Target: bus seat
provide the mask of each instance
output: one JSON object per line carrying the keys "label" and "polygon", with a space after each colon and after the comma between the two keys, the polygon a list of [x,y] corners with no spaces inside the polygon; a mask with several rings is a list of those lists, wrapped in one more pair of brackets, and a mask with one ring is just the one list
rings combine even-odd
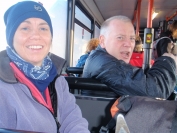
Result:
{"label": "bus seat", "polygon": [[113,104],[117,98],[113,98],[99,97],[91,96],[75,95],[77,104],[80,108],[82,112],[83,117],[86,118],[89,124],[89,129],[91,133],[99,133],[100,128],[105,125],[110,121],[112,117],[111,116],[110,109]]}
{"label": "bus seat", "polygon": [[80,77],[81,76],[83,72],[83,68],[79,67],[67,67],[66,69],[66,73],[70,76],[74,76],[74,74],[79,75],[76,77]]}
{"label": "bus seat", "polygon": [[[98,133],[101,126],[106,125],[109,121],[111,118],[110,109],[115,100],[119,97],[107,95],[109,93],[114,93],[108,86],[102,83],[97,80],[90,78],[72,77],[65,77],[68,83],[70,91],[75,95],[77,104],[80,108],[82,112],[83,117],[86,118],[89,124],[89,129],[91,132],[92,133]],[[78,90],[76,89],[83,90],[87,90],[104,92],[104,95],[83,95],[83,94],[79,92],[79,93],[74,92],[73,90]],[[108,92],[108,93],[105,93],[105,91]]]}
{"label": "bus seat", "polygon": [[65,77],[65,78],[67,81],[71,92],[74,93],[85,95],[90,96],[88,95],[94,96],[111,97],[118,97],[117,94],[116,94],[106,85],[95,79],[90,78],[74,77]]}
{"label": "bus seat", "polygon": [[72,89],[77,89],[75,88],[79,89],[90,90],[95,90],[96,87],[96,90],[105,90],[109,91],[111,90],[107,87],[108,86],[102,83],[97,80],[90,78],[74,77],[65,77],[65,78],[67,81],[69,85],[69,88]]}

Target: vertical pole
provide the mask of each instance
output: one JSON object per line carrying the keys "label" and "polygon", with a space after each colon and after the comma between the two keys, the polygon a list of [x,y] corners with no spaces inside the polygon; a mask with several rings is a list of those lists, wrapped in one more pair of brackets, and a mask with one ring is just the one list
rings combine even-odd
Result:
{"label": "vertical pole", "polygon": [[72,66],[73,64],[73,52],[74,36],[74,26],[75,10],[75,0],[68,0],[68,16],[67,20],[68,18],[67,23],[68,21],[67,26],[67,36],[66,47],[66,51],[65,58],[67,61],[67,66]]}
{"label": "vertical pole", "polygon": [[141,5],[141,1],[143,0],[138,0],[138,10],[137,17],[136,30],[136,35],[140,36],[139,35],[139,31],[140,23],[140,17]]}
{"label": "vertical pole", "polygon": [[143,43],[144,53],[143,67],[145,74],[151,66],[152,49],[153,45],[152,47],[154,36],[154,29],[152,27],[152,16],[153,6],[154,0],[149,0],[148,9],[147,24],[147,28],[145,28],[144,33],[144,45]]}
{"label": "vertical pole", "polygon": [[148,10],[147,23],[147,28],[152,28],[152,18],[153,10],[153,6],[154,0],[149,0],[148,6]]}

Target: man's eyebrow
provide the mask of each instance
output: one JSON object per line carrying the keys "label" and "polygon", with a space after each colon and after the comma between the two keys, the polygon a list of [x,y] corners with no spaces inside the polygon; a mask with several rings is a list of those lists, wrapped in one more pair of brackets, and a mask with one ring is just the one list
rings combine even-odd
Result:
{"label": "man's eyebrow", "polygon": [[117,34],[117,35],[122,36],[127,36],[122,34]]}

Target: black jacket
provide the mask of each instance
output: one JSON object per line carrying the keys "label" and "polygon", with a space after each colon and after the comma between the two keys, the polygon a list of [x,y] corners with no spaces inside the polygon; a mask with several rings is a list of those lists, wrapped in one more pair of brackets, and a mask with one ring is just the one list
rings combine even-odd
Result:
{"label": "black jacket", "polygon": [[148,70],[146,74],[144,74],[143,69],[137,68],[130,65],[121,60],[118,60],[114,57],[108,54],[105,49],[104,49],[99,46],[94,50],[92,51],[88,58],[84,67],[83,73],[83,77],[95,78],[106,84],[108,86],[118,95],[129,95],[150,96],[155,97],[168,98],[171,94],[173,91],[176,84],[176,80],[175,73],[176,65],[173,59],[169,57],[163,56],[159,57],[155,62],[153,66]]}

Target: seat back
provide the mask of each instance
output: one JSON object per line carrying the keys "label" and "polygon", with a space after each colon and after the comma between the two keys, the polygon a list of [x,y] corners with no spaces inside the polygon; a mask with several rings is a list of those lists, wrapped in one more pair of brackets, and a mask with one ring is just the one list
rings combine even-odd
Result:
{"label": "seat back", "polygon": [[74,77],[65,77],[65,78],[67,81],[69,85],[70,91],[75,94],[81,94],[89,96],[91,95],[91,96],[108,97],[117,97],[117,95],[106,85],[95,79],[90,78]]}
{"label": "seat back", "polygon": [[66,73],[70,76],[76,76],[77,74],[77,77],[81,77],[81,76],[83,72],[83,68],[79,67],[67,67],[66,69]]}
{"label": "seat back", "polygon": [[[100,128],[102,126],[107,124],[111,118],[110,109],[112,105],[117,98],[118,96],[117,97],[113,96],[106,96],[108,92],[109,93],[114,93],[108,86],[102,83],[97,80],[89,78],[73,77],[65,77],[69,85],[70,91],[75,95],[77,104],[80,108],[82,112],[84,118],[86,118],[89,124],[89,129],[91,133],[98,133]],[[103,92],[105,93],[104,97],[103,95],[84,95],[78,91],[78,93],[75,93],[77,92],[72,90],[91,90],[92,92],[97,91]]]}
{"label": "seat back", "polygon": [[80,108],[82,112],[83,117],[86,118],[89,124],[89,129],[91,133],[99,133],[101,126],[105,125],[109,122],[112,117],[111,116],[110,109],[113,103],[115,102],[116,98],[112,98],[100,97],[91,96],[75,95],[77,104]]}

